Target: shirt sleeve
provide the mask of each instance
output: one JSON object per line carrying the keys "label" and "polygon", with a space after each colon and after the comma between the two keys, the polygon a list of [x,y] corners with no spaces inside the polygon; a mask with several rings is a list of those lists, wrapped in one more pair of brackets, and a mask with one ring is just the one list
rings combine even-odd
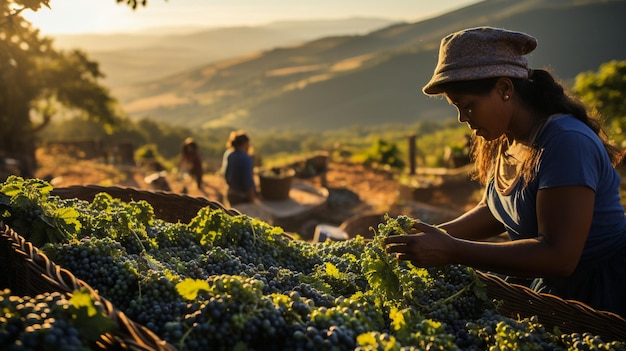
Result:
{"label": "shirt sleeve", "polygon": [[563,186],[567,186],[582,185],[587,186],[596,191],[600,177],[602,159],[602,152],[605,152],[603,147],[598,140],[594,140],[587,135],[574,131],[563,131],[552,136],[546,143],[542,151],[537,175],[538,179],[538,188],[542,189]]}

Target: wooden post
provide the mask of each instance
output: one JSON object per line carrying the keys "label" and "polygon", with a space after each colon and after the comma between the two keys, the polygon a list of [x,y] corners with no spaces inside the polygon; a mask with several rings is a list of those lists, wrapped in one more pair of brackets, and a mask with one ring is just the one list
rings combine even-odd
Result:
{"label": "wooden post", "polygon": [[409,143],[409,167],[410,167],[409,171],[411,175],[415,175],[416,173],[416,136],[415,134],[411,134],[408,139]]}

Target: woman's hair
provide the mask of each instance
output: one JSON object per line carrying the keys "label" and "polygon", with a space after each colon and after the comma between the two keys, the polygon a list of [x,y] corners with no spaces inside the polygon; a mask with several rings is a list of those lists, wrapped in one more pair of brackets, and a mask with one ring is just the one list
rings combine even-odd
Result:
{"label": "woman's hair", "polygon": [[234,131],[230,133],[229,139],[227,143],[227,147],[230,148],[236,149],[250,140],[248,136],[245,132],[245,131],[240,130],[238,131]]}
{"label": "woman's hair", "polygon": [[182,148],[183,152],[187,152],[194,151],[197,149],[197,145],[195,141],[192,137],[188,137],[184,140]]}
{"label": "woman's hair", "polygon": [[[609,143],[608,137],[602,128],[600,116],[596,114],[591,114],[581,102],[567,93],[562,84],[556,81],[551,73],[543,69],[530,70],[528,79],[511,78],[517,94],[526,105],[533,109],[537,124],[542,124],[552,115],[560,113],[570,114],[590,127],[600,138],[614,166],[618,165],[622,161],[624,154],[616,147]],[[507,139],[505,135],[497,139],[489,141],[476,137],[472,145],[471,156],[475,163],[475,178],[485,185],[494,174],[495,162],[500,148],[507,144]],[[481,95],[486,94],[493,89],[499,77],[470,81],[462,81],[447,83],[442,87],[443,91]],[[527,185],[533,178],[535,167],[538,161],[540,150],[533,147],[533,151],[524,162],[522,175]]]}

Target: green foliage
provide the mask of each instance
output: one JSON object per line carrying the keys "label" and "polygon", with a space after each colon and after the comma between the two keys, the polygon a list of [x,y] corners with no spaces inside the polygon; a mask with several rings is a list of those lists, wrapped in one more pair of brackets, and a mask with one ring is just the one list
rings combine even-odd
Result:
{"label": "green foliage", "polygon": [[149,145],[144,145],[138,148],[135,152],[135,157],[138,159],[154,159],[158,156],[158,152],[155,147],[154,144],[147,144]]}
{"label": "green foliage", "polygon": [[87,288],[83,288],[73,292],[72,296],[69,300],[69,310],[76,314],[73,321],[81,336],[92,342],[97,341],[101,335],[105,334],[112,331],[119,326],[116,323],[116,322],[104,315],[102,311],[102,306],[96,304],[93,297]]}
{"label": "green foliage", "polygon": [[400,280],[395,272],[397,269],[397,262],[392,259],[387,257],[388,256],[380,246],[373,246],[371,250],[363,254],[362,269],[367,280],[371,287],[381,295],[381,303],[387,303],[390,301],[395,301],[402,295]]}
{"label": "green foliage", "polygon": [[22,175],[29,177],[34,173],[36,135],[55,117],[59,116],[61,111],[95,121],[109,131],[120,122],[120,115],[116,109],[116,102],[109,93],[97,80],[103,76],[97,63],[89,59],[85,53],[77,50],[65,52],[55,50],[51,39],[40,36],[39,31],[31,26],[21,15],[24,9],[38,10],[42,5],[48,6],[48,0],[11,0],[0,2],[0,68],[0,126],[1,150],[19,159],[22,165]]}
{"label": "green foliage", "polygon": [[81,140],[96,140],[102,143],[105,147],[124,142],[131,142],[135,148],[137,157],[147,149],[158,155],[157,160],[168,169],[173,168],[178,164],[184,138],[191,137],[198,143],[202,160],[213,160],[212,164],[214,168],[207,168],[207,172],[216,171],[225,148],[226,141],[231,130],[230,128],[223,128],[191,130],[188,128],[161,123],[146,119],[135,121],[126,119],[108,134],[103,127],[95,122],[79,118],[70,118],[52,122],[42,131],[39,139],[42,145],[60,141],[75,141],[77,135],[81,135]]}
{"label": "green foliage", "polygon": [[112,238],[124,244],[128,247],[134,247],[130,252],[141,254],[149,261],[150,259],[145,250],[158,247],[155,238],[148,237],[147,228],[154,224],[154,211],[151,205],[147,202],[143,200],[137,201],[132,201],[127,203],[113,197],[106,193],[100,193],[95,195],[94,200],[87,206],[87,210],[91,211],[92,215],[86,218],[89,222],[89,229],[98,228],[99,236]]}
{"label": "green foliage", "polygon": [[49,242],[54,243],[67,241],[70,236],[81,228],[81,224],[78,219],[79,214],[74,208],[61,206],[53,201],[49,201],[49,194],[52,189],[51,184],[39,179],[26,179],[16,176],[10,176],[0,187],[0,218],[12,227],[27,239],[37,245],[42,245]]}
{"label": "green foliage", "polygon": [[597,72],[584,72],[577,75],[575,83],[572,90],[581,98],[581,100],[600,113],[603,118],[609,134],[615,142],[621,143],[626,141],[623,133],[626,128],[626,61],[618,61],[614,60],[602,64]]}
{"label": "green foliage", "polygon": [[[78,115],[94,121],[103,126],[108,131],[112,130],[120,121],[120,116],[116,110],[116,102],[107,89],[99,83],[98,79],[103,77],[103,73],[100,71],[98,63],[89,59],[85,53],[76,50],[68,53],[63,52],[57,53],[47,60],[37,63],[39,71],[39,83],[36,88],[41,91],[40,96],[33,98],[42,98],[51,102],[43,106],[49,109],[55,108],[54,105],[60,105],[82,113]],[[52,113],[53,111],[43,111]],[[49,62],[50,58],[54,61]],[[52,102],[56,103],[51,106]]]}
{"label": "green foliage", "polygon": [[[430,167],[441,166],[445,149],[451,141],[461,144],[465,143],[466,128],[455,123],[441,122],[421,122],[411,126],[387,125],[340,129],[320,133],[304,132],[259,132],[251,135],[254,154],[261,158],[263,167],[282,166],[299,161],[305,155],[321,151],[328,152],[334,160],[362,160],[369,155],[370,161],[379,164],[396,165],[395,171],[402,171],[404,166],[399,165],[408,163],[409,135],[416,134],[417,166]],[[145,119],[134,122],[127,120],[111,133],[106,135],[103,127],[94,122],[82,119],[75,118],[51,123],[41,134],[41,140],[43,144],[54,141],[74,140],[77,134],[86,139],[95,139],[107,144],[132,140],[137,149],[137,157],[148,148],[162,157],[161,163],[168,169],[178,164],[182,140],[190,135],[198,142],[202,159],[208,162],[207,172],[217,171],[219,167],[229,133],[234,129],[225,127],[193,130],[186,128]]]}
{"label": "green foliage", "polygon": [[177,164],[176,162],[166,160],[160,153],[157,146],[154,144],[144,144],[135,150],[134,159],[146,169],[146,170],[159,171],[176,168]]}
{"label": "green foliage", "polygon": [[415,282],[406,285],[406,278],[412,279],[409,275],[401,273],[404,270],[414,271],[415,276],[428,276],[425,271],[406,264],[406,262],[400,262],[386,253],[383,240],[386,236],[395,235],[408,234],[415,221],[415,220],[407,216],[403,215],[395,219],[385,215],[385,225],[379,225],[379,230],[371,244],[371,248],[363,253],[361,259],[362,270],[369,283],[377,293],[382,304],[392,308],[403,308],[406,301],[407,294],[411,291],[420,288],[415,286]]}
{"label": "green foliage", "polygon": [[372,146],[360,155],[355,155],[353,158],[358,162],[363,162],[367,164],[373,165],[386,166],[397,169],[402,169],[405,165],[404,158],[399,148],[396,143],[386,141],[377,137]]}

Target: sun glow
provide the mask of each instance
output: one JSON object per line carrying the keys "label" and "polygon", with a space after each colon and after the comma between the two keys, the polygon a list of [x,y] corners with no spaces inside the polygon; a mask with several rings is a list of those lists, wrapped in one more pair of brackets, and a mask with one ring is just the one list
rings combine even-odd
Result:
{"label": "sun glow", "polygon": [[[24,11],[24,17],[32,23],[45,34],[73,34],[87,32],[109,32],[111,28],[124,26],[132,28],[133,22],[128,20],[129,15],[133,15],[131,8],[119,5],[113,6],[105,1],[66,0],[62,1],[51,1],[50,8],[44,7],[35,12],[29,11]],[[109,1],[114,4],[114,0]]]}
{"label": "sun glow", "polygon": [[24,11],[23,16],[44,34],[110,33],[125,33],[165,27],[205,27],[257,25],[284,20],[336,19],[354,17],[372,17],[392,19],[400,21],[410,21],[469,5],[480,0],[391,0],[384,2],[377,0],[295,0],[149,0],[147,6],[140,6],[135,10],[128,6],[125,1],[118,3],[114,0],[50,0],[50,8],[44,7],[37,11]]}

